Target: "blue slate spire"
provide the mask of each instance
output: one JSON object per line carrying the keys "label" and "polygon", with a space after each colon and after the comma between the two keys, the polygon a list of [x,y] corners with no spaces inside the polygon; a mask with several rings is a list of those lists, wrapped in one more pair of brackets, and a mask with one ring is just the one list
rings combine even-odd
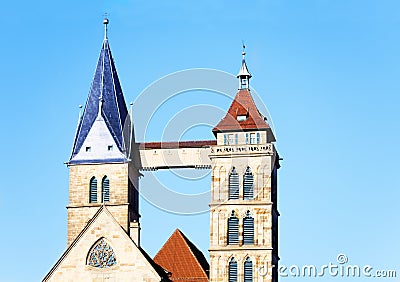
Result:
{"label": "blue slate spire", "polygon": [[[123,137],[127,135],[126,130],[130,128],[130,120],[119,80],[107,37],[107,30],[108,20],[104,19],[105,29],[105,35],[100,54],[86,104],[78,126],[73,147],[70,163],[82,162],[82,155],[78,157],[77,156],[82,150],[91,151],[91,147],[82,148],[89,134],[93,130],[95,122],[103,123],[97,127],[96,131],[104,131],[93,133],[96,136],[104,136],[107,132],[111,135],[114,142],[107,140],[111,149],[118,149],[119,153],[126,159],[129,145],[128,138]],[[91,154],[83,158],[94,162],[110,158],[110,153],[106,156],[102,156],[98,154]],[[100,140],[90,141],[98,144]],[[117,148],[112,148],[115,144]],[[116,157],[114,152],[113,157]]]}

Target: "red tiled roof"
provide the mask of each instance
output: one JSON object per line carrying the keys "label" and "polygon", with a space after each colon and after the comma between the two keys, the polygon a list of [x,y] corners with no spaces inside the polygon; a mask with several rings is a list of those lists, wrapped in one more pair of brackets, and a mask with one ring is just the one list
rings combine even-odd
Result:
{"label": "red tiled roof", "polygon": [[208,282],[208,278],[209,264],[200,250],[178,229],[176,229],[154,258],[154,262],[161,266],[167,271],[171,273],[170,279],[173,281],[183,280],[187,282]]}
{"label": "red tiled roof", "polygon": [[[225,117],[214,127],[213,132],[233,131],[250,130],[265,130],[270,128],[270,127],[258,110],[256,106],[249,90],[247,89],[240,89],[236,95]],[[237,116],[246,116],[246,119],[242,121],[238,121]]]}
{"label": "red tiled roof", "polygon": [[199,148],[213,146],[217,144],[216,140],[203,140],[199,141],[187,141],[165,142],[149,142],[139,143],[139,149],[167,149],[188,148]]}

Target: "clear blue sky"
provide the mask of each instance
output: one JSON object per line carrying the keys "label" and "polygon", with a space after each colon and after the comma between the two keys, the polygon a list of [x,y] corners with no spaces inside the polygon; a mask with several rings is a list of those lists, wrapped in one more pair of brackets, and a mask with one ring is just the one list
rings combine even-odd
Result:
{"label": "clear blue sky", "polygon": [[[108,11],[110,20],[109,35],[111,47],[127,102],[133,101],[150,83],[169,73],[190,68],[213,68],[236,74],[239,68],[242,39],[246,41],[248,66],[253,75],[252,84],[268,108],[274,122],[279,152],[284,159],[279,173],[280,255],[282,264],[325,264],[335,261],[337,253],[345,253],[353,264],[369,264],[378,269],[396,269],[400,275],[400,227],[399,134],[400,72],[400,3],[395,0],[320,0],[298,1],[281,0],[255,1],[52,1],[5,1],[1,2],[1,63],[0,74],[2,105],[0,116],[2,131],[1,156],[0,215],[2,251],[0,258],[0,281],[38,281],[47,273],[65,249],[68,194],[68,170],[64,164],[70,155],[78,114],[78,105],[85,103],[99,53],[103,36],[102,15]],[[152,257],[177,226],[208,256],[208,214],[183,216],[166,213],[142,201],[142,245]],[[160,173],[160,177],[181,185],[181,189],[192,186],[173,179],[171,175]],[[194,98],[193,103],[214,103],[212,95]],[[229,101],[215,97],[216,106],[226,109],[230,106]],[[203,129],[198,131],[198,139],[212,138],[211,132]],[[286,278],[281,281],[311,281],[316,279]],[[210,180],[204,179],[198,186],[208,187]],[[134,119],[140,119],[140,113],[134,112]]]}

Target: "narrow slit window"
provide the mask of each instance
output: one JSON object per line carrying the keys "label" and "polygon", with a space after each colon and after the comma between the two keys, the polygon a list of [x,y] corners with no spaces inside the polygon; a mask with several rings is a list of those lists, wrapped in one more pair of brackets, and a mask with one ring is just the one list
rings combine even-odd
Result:
{"label": "narrow slit window", "polygon": [[236,216],[234,211],[232,211],[232,213],[229,219],[228,220],[228,245],[232,245],[240,243],[239,242],[239,220]]}
{"label": "narrow slit window", "polygon": [[254,197],[254,177],[251,171],[250,167],[247,167],[246,171],[243,177],[243,195],[244,199],[248,200],[252,200]]}
{"label": "narrow slit window", "polygon": [[110,187],[109,180],[107,176],[105,176],[102,181],[102,202],[109,202],[110,200]]}
{"label": "narrow slit window", "polygon": [[228,277],[229,275],[228,280],[230,282],[237,282],[237,260],[236,262],[235,258],[231,258],[230,263],[229,261]]}
{"label": "narrow slit window", "polygon": [[229,176],[228,191],[229,196],[228,194],[229,199],[239,199],[239,176],[234,166]]}
{"label": "narrow slit window", "polygon": [[94,177],[92,177],[90,181],[89,190],[89,203],[96,203],[97,201],[97,179]]}
{"label": "narrow slit window", "polygon": [[244,282],[252,282],[253,280],[253,264],[250,258],[248,256],[244,263]]}
{"label": "narrow slit window", "polygon": [[254,218],[251,216],[250,211],[247,211],[246,216],[243,220],[243,244],[245,245],[249,245],[254,244]]}

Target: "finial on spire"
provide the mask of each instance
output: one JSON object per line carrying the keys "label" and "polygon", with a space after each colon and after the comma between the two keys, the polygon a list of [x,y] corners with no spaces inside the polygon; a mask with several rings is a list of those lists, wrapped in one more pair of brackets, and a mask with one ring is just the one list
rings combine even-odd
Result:
{"label": "finial on spire", "polygon": [[105,17],[103,21],[104,27],[105,27],[104,36],[105,41],[107,38],[107,27],[109,23],[109,21],[107,17],[107,13],[105,13]]}
{"label": "finial on spire", "polygon": [[102,117],[101,116],[103,104],[104,101],[102,96],[100,96],[99,99],[99,105],[98,114],[98,118]]}
{"label": "finial on spire", "polygon": [[240,70],[238,75],[237,76],[239,79],[239,89],[249,89],[249,79],[252,77],[248,70],[245,59],[246,52],[245,51],[246,46],[245,45],[243,40],[242,42],[242,48],[243,46],[242,53],[242,62]]}

